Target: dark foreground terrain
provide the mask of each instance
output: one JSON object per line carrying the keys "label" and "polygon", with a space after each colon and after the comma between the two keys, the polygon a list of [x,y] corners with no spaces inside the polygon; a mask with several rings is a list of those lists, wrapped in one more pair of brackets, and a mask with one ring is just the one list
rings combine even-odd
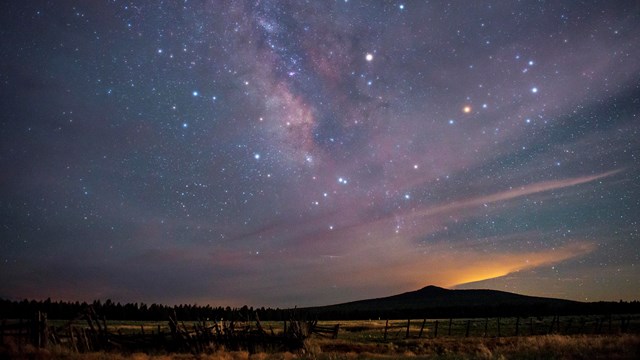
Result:
{"label": "dark foreground terrain", "polygon": [[635,334],[622,334],[620,335],[577,335],[573,336],[557,335],[493,338],[461,338],[411,339],[392,341],[383,343],[354,341],[339,339],[307,339],[304,349],[295,352],[259,353],[250,354],[246,351],[227,351],[223,349],[204,354],[162,353],[157,354],[105,352],[78,353],[59,347],[40,349],[29,346],[19,351],[14,347],[5,344],[0,351],[0,359],[21,359],[118,360],[223,359],[386,359],[640,359],[640,336]]}

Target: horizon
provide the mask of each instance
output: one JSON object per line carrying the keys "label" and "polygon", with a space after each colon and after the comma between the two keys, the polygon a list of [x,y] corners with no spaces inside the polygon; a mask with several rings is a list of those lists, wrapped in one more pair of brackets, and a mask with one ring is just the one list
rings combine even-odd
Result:
{"label": "horizon", "polygon": [[499,4],[483,1],[466,4],[344,1],[311,3],[254,1],[180,3],[35,1],[1,4],[0,99],[4,114],[0,131],[0,293],[16,298],[115,299],[121,302],[236,304],[278,307],[308,306],[388,296],[434,284],[447,288],[478,287],[529,295],[583,301],[634,301],[640,293],[640,120],[640,13],[633,3],[572,2]]}
{"label": "horizon", "polygon": [[13,302],[32,301],[43,302],[49,300],[53,303],[57,302],[66,303],[82,303],[91,304],[96,301],[103,303],[109,301],[115,304],[141,304],[149,305],[154,304],[171,307],[185,305],[207,306],[237,309],[241,308],[245,306],[257,309],[261,308],[286,310],[296,308],[300,309],[341,305],[357,302],[375,300],[401,295],[418,292],[430,288],[434,288],[442,290],[453,291],[459,290],[464,291],[494,291],[535,298],[544,298],[558,300],[576,301],[582,303],[594,303],[607,302],[616,303],[623,302],[627,303],[640,302],[640,297],[635,299],[627,300],[597,300],[585,301],[525,294],[496,289],[471,287],[467,288],[448,288],[435,285],[426,285],[426,286],[416,289],[393,294],[389,294],[379,297],[347,300],[339,303],[318,304],[301,307],[297,305],[288,307],[270,306],[266,306],[258,304],[228,304],[196,303],[165,303],[151,302],[129,301],[118,301],[117,299],[103,298],[72,300],[55,299],[50,297],[40,298],[15,298],[5,297],[0,295],[0,299]]}

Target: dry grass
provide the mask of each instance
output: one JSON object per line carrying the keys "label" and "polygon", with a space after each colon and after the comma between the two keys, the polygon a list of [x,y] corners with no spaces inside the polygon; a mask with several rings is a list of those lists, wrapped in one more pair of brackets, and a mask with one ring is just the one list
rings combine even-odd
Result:
{"label": "dry grass", "polygon": [[44,350],[26,346],[21,351],[6,344],[0,347],[0,359],[35,360],[61,359],[68,360],[187,360],[191,359],[206,360],[265,360],[278,359],[282,360],[297,359],[640,359],[640,335],[624,334],[620,335],[579,335],[575,336],[553,335],[524,337],[411,339],[391,342],[358,342],[349,340],[311,339],[306,342],[305,350],[298,353],[266,353],[250,354],[244,351],[221,351],[210,354],[195,355],[187,354],[146,354],[140,353],[128,354],[101,352],[80,354],[58,347]]}

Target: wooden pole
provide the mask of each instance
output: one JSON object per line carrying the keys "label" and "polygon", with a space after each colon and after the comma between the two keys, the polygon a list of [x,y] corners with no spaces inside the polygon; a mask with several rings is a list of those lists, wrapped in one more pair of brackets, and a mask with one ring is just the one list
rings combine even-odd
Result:
{"label": "wooden pole", "polygon": [[405,338],[409,338],[410,332],[410,319],[408,319],[407,322],[407,326]]}
{"label": "wooden pole", "polygon": [[387,318],[384,330],[384,337],[383,335],[384,340],[387,340],[388,325],[389,321]]}
{"label": "wooden pole", "polygon": [[46,313],[42,313],[40,327],[41,332],[40,333],[40,338],[41,338],[40,342],[42,347],[44,348],[48,347],[48,340],[49,336],[48,331],[47,314]]}
{"label": "wooden pole", "polygon": [[515,335],[517,338],[519,335],[519,331],[520,317],[518,316],[516,320],[516,324]]}
{"label": "wooden pole", "polygon": [[500,337],[501,337],[501,325],[500,327],[501,323],[500,320],[501,320],[499,316],[497,319],[497,336]]}
{"label": "wooden pole", "polygon": [[41,348],[41,340],[40,336],[41,332],[40,330],[41,318],[41,313],[39,310],[36,314],[34,320],[33,318],[30,325],[31,337],[31,341],[33,345],[37,348]]}
{"label": "wooden pole", "polygon": [[89,341],[89,338],[85,329],[81,329],[85,344],[85,348],[87,352],[91,352],[92,350],[92,345]]}
{"label": "wooden pole", "polygon": [[466,330],[465,337],[469,337],[470,324],[470,320],[467,320],[466,326]]}
{"label": "wooden pole", "polygon": [[484,337],[487,337],[488,335],[488,318],[485,318],[484,335]]}
{"label": "wooden pole", "polygon": [[23,325],[23,321],[22,317],[19,321],[18,336],[17,338],[18,346],[19,351],[22,352],[22,339]]}
{"label": "wooden pole", "polygon": [[68,328],[71,344],[72,349],[76,352],[78,352],[78,348],[77,346],[75,337],[72,326],[70,323]]}
{"label": "wooden pole", "polygon": [[448,336],[451,336],[452,319],[453,318],[450,318],[448,326]]}
{"label": "wooden pole", "polygon": [[422,320],[424,321],[423,322],[420,329],[419,333],[418,338],[422,338],[423,332],[426,322],[426,318]]}
{"label": "wooden pole", "polygon": [[437,338],[438,332],[438,325],[439,323],[437,319],[435,322],[434,337],[435,338]]}
{"label": "wooden pole", "polygon": [[530,318],[530,324],[529,322],[530,328],[530,332],[529,336],[534,335],[534,330],[533,317]]}

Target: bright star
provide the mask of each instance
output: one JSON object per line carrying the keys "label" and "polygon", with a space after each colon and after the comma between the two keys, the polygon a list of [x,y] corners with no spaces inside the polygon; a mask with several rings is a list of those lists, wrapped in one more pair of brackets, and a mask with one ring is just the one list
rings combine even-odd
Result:
{"label": "bright star", "polygon": [[371,62],[373,59],[373,54],[369,53],[367,53],[365,57],[366,61]]}
{"label": "bright star", "polygon": [[532,89],[531,87],[531,91],[532,93],[536,93],[538,92],[538,88],[537,87],[533,87]]}
{"label": "bright star", "polygon": [[463,107],[463,112],[466,113],[470,113],[472,109],[471,106],[468,105]]}
{"label": "bright star", "polygon": [[259,160],[261,156],[259,155],[261,154],[257,153],[255,154],[254,155],[254,159]]}
{"label": "bright star", "polygon": [[199,92],[198,91],[194,91],[193,90],[192,95],[195,97],[199,96]]}

